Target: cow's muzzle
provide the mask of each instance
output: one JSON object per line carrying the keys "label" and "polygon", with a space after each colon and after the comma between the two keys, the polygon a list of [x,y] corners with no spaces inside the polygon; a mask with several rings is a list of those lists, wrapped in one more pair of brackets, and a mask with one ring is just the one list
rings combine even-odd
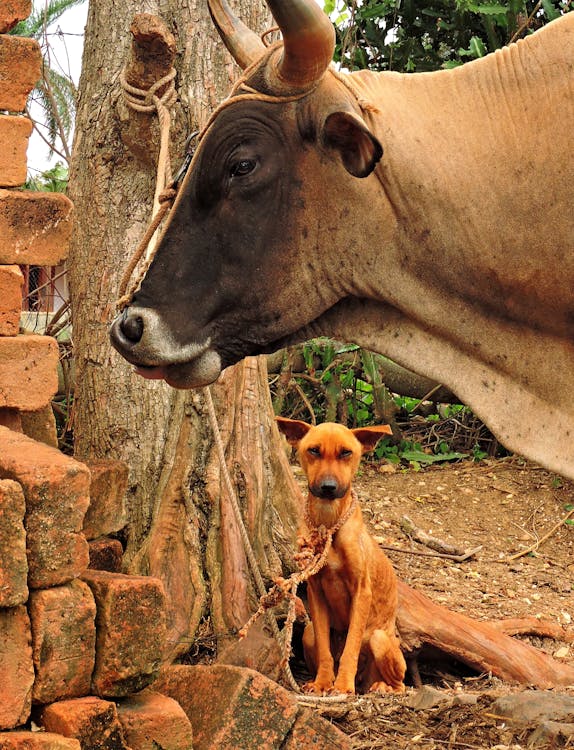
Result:
{"label": "cow's muzzle", "polygon": [[124,309],[113,322],[110,329],[110,337],[112,345],[125,359],[133,365],[138,373],[147,379],[163,379],[172,387],[185,389],[205,386],[215,381],[221,372],[221,360],[219,354],[211,348],[209,338],[201,343],[194,342],[182,345],[176,341],[160,315],[152,309],[134,306]]}

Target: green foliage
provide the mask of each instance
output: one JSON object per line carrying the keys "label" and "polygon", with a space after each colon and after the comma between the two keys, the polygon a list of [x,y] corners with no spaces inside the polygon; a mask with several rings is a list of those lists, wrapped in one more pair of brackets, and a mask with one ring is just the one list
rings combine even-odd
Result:
{"label": "green foliage", "polygon": [[35,177],[28,180],[25,185],[26,189],[33,191],[52,192],[65,193],[67,188],[68,180],[68,167],[59,161],[55,166],[45,171],[40,173]]}
{"label": "green foliage", "polygon": [[517,37],[534,30],[569,9],[569,0],[506,0],[502,2],[483,2],[477,0],[373,0],[327,0],[324,7],[334,21],[337,33],[337,45],[335,59],[348,69],[394,70],[403,72],[426,71],[454,67],[472,59],[478,58],[501,47]]}
{"label": "green foliage", "polygon": [[352,428],[375,424],[391,424],[394,435],[381,441],[374,453],[376,459],[420,470],[435,464],[469,458],[479,461],[499,450],[498,444],[486,428],[467,407],[460,404],[435,404],[411,397],[392,394],[384,384],[386,360],[380,355],[361,349],[357,345],[345,344],[324,337],[290,349],[284,358],[282,372],[270,383],[275,413],[310,422],[338,421]]}

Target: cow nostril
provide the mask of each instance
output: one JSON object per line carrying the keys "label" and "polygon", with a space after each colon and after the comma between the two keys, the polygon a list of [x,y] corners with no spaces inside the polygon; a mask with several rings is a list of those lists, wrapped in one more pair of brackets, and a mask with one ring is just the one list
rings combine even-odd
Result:
{"label": "cow nostril", "polygon": [[130,342],[135,343],[139,342],[142,338],[144,327],[144,323],[142,317],[137,315],[130,317],[129,318],[125,312],[120,324],[120,328],[123,334]]}

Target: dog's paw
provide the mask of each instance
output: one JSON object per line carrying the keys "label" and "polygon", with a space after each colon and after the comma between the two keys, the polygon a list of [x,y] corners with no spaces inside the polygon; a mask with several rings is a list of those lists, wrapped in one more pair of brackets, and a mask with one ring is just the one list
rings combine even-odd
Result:
{"label": "dog's paw", "polygon": [[333,685],[333,681],[322,681],[316,680],[304,684],[302,687],[302,692],[309,694],[321,695],[325,695],[331,692]]}
{"label": "dog's paw", "polygon": [[369,689],[369,693],[405,693],[405,687],[404,683],[389,684],[383,681],[374,682]]}
{"label": "dog's paw", "polygon": [[332,688],[330,692],[332,694],[339,694],[354,695],[355,691],[354,678],[352,681],[336,679]]}

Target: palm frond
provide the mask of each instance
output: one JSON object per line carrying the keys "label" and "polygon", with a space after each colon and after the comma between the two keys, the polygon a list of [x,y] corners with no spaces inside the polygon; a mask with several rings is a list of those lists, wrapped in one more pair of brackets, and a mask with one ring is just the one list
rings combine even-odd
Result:
{"label": "palm frond", "polygon": [[46,28],[55,22],[70,8],[84,3],[86,0],[48,0],[43,7],[34,10],[28,18],[18,23],[9,33],[18,36],[23,36],[39,40],[43,35]]}

